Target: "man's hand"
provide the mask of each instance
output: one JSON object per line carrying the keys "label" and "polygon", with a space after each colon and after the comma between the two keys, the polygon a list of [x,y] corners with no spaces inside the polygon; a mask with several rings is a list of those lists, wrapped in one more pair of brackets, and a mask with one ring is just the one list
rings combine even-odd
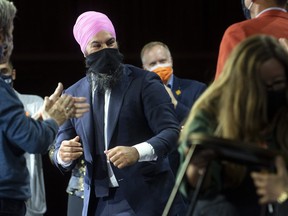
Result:
{"label": "man's hand", "polygon": [[[46,99],[46,103],[45,101],[45,97],[44,99],[44,103],[42,107],[32,116],[33,119],[38,120],[43,120],[43,116],[42,115],[45,110],[45,107],[49,105],[50,107],[57,101],[61,94],[63,90],[63,85],[62,83],[58,83],[58,85],[53,93],[54,94],[51,94],[49,98]],[[46,118],[48,118],[47,114],[46,113]]]}
{"label": "man's hand", "polygon": [[[66,107],[66,109],[67,111],[71,109],[72,110],[71,115],[72,113],[71,117],[78,118],[82,117],[84,114],[85,113],[89,111],[90,105],[87,103],[85,103],[86,99],[85,97],[73,97],[73,101],[74,103]],[[54,92],[49,98],[50,101],[54,104],[59,98],[63,90],[63,86],[62,83],[58,83],[58,85]]]}
{"label": "man's hand", "polygon": [[132,165],[137,162],[139,158],[139,154],[136,148],[134,147],[120,146],[118,146],[104,152],[107,156],[107,159],[112,163],[118,168],[120,169],[125,167],[128,166]]}
{"label": "man's hand", "polygon": [[53,105],[53,101],[49,100],[49,98],[47,97],[45,97],[44,102],[44,109],[42,112],[42,116],[43,120],[50,118],[54,119],[59,126],[63,124],[67,119],[71,118],[75,110],[74,105],[74,101],[72,97],[73,96],[66,95],[62,95],[61,97],[57,99],[57,100]]}
{"label": "man's hand", "polygon": [[76,138],[70,140],[66,140],[62,141],[58,154],[62,161],[68,163],[79,158],[83,153],[83,149],[81,143],[78,141],[80,140],[79,136],[74,137]]}
{"label": "man's hand", "polygon": [[85,104],[86,98],[84,97],[73,97],[74,103],[74,107],[73,107],[74,109],[73,110],[72,117],[77,118],[78,118],[82,117],[85,113],[89,111],[90,107],[90,104],[86,103]]}
{"label": "man's hand", "polygon": [[54,103],[58,100],[61,95],[64,88],[63,89],[63,84],[59,82],[58,85],[54,91],[49,97],[49,100],[53,103]]}
{"label": "man's hand", "polygon": [[53,118],[57,123],[58,125],[62,125],[67,119],[72,118],[78,118],[82,117],[85,113],[89,111],[90,105],[87,103],[85,103],[86,99],[85,97],[74,97],[67,95],[61,95],[63,90],[63,86],[62,83],[58,83],[58,85],[55,90],[50,96],[51,97],[45,97],[44,99],[44,103],[43,105],[38,112],[34,115],[31,117],[37,120],[44,120],[49,118]]}

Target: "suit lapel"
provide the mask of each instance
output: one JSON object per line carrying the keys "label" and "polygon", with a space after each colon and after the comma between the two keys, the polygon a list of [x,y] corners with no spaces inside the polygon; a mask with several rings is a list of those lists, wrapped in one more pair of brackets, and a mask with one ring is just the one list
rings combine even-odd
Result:
{"label": "suit lapel", "polygon": [[180,100],[181,96],[182,96],[181,91],[181,89],[179,81],[175,75],[173,77],[173,85],[172,90],[174,97],[178,100],[176,101]]}
{"label": "suit lapel", "polygon": [[87,103],[91,104],[90,105],[90,111],[84,114],[79,120],[81,123],[82,128],[83,132],[79,134],[83,134],[84,136],[85,137],[80,137],[83,142],[88,144],[87,146],[90,148],[88,152],[92,152],[94,148],[93,146],[94,144],[95,139],[94,134],[95,134],[93,113],[92,101],[91,92],[90,86],[86,79],[85,79],[78,89],[77,96],[82,96],[87,98]]}
{"label": "suit lapel", "polygon": [[132,76],[130,76],[130,71],[126,70],[125,70],[121,81],[115,86],[111,92],[110,103],[109,101],[108,120],[108,128],[107,137],[108,147],[110,144],[110,140],[111,142],[112,135],[115,129],[122,105],[124,98],[124,96],[132,80]]}

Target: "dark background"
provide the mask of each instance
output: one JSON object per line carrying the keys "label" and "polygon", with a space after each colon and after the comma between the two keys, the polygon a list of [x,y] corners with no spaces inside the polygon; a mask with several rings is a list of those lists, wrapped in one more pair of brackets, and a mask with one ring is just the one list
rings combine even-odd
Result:
{"label": "dark background", "polygon": [[[174,73],[178,76],[184,78],[195,79],[209,84],[214,77],[219,45],[223,34],[226,28],[233,23],[244,19],[242,12],[240,0],[195,0],[191,1],[183,0],[172,1],[164,0],[63,0],[57,1],[15,0],[14,3],[18,10],[15,21],[14,38],[14,48],[12,59],[17,72],[17,79],[14,87],[21,93],[37,94],[43,97],[52,93],[60,80],[67,88],[84,75],[84,57],[72,34],[73,25],[79,15],[84,11],[93,10],[105,13],[112,21],[116,30],[117,40],[120,46],[120,51],[125,55],[125,62],[141,67],[140,54],[142,46],[148,42],[158,40],[167,44],[171,51],[174,62]],[[66,209],[67,195],[65,191],[70,173],[61,174],[50,162],[46,154],[43,158],[48,210],[46,214],[50,216],[59,215],[66,215]]]}

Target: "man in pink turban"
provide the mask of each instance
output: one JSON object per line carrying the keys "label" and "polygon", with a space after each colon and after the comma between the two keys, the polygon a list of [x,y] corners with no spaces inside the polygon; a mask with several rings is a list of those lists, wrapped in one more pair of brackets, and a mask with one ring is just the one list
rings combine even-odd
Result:
{"label": "man in pink turban", "polygon": [[[90,99],[91,111],[79,119],[74,119],[68,122],[60,128],[56,141],[53,160],[61,171],[71,171],[83,154],[86,167],[84,185],[84,203],[82,215],[97,216],[103,215],[156,216],[161,215],[167,202],[175,182],[175,178],[170,167],[167,156],[172,149],[176,148],[179,132],[179,123],[175,114],[173,105],[167,92],[161,82],[159,76],[134,66],[122,63],[123,57],[118,48],[115,31],[113,25],[107,16],[101,13],[89,11],[80,15],[75,24],[73,31],[76,40],[79,44],[86,59],[86,76],[67,89],[66,93],[76,96],[80,95]],[[182,215],[186,209],[182,198],[179,194],[174,201],[169,215]]]}

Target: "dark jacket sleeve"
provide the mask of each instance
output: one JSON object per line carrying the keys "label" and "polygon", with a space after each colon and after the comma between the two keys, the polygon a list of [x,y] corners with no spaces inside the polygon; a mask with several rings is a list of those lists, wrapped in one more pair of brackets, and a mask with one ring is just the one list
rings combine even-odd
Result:
{"label": "dark jacket sleeve", "polygon": [[51,144],[54,140],[58,129],[58,125],[54,120],[50,119],[42,122],[38,121],[26,116],[23,106],[21,102],[16,95],[11,87],[9,86],[1,80],[0,83],[0,111],[1,115],[0,118],[2,135],[0,138],[2,142],[7,142],[11,144],[11,146],[29,153],[45,153],[48,149]]}

